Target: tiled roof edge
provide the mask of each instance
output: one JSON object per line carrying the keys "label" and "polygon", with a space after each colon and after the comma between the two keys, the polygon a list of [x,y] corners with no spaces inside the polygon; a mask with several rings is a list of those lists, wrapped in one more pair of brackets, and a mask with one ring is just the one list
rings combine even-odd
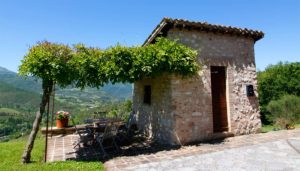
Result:
{"label": "tiled roof edge", "polygon": [[206,22],[200,22],[190,21],[182,19],[175,19],[164,17],[161,21],[152,32],[148,37],[143,44],[143,46],[144,46],[150,43],[161,33],[169,26],[175,27],[179,27],[183,29],[198,29],[196,30],[211,32],[225,34],[229,34],[244,37],[248,37],[253,38],[255,42],[256,41],[264,37],[264,33],[261,31],[248,29],[246,28],[242,28],[227,26],[222,25],[210,24]]}

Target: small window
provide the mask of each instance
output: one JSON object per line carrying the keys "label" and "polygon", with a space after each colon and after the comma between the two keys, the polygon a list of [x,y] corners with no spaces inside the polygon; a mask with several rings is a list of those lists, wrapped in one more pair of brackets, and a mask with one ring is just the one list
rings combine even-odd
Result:
{"label": "small window", "polygon": [[253,96],[255,95],[253,85],[246,85],[246,92],[248,97]]}
{"label": "small window", "polygon": [[150,85],[146,85],[145,87],[144,85],[144,104],[152,105],[151,104],[151,86]]}

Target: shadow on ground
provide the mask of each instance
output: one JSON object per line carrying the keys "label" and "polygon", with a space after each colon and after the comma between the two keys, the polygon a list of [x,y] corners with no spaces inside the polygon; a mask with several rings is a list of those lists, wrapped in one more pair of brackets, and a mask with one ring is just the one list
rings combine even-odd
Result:
{"label": "shadow on ground", "polygon": [[[85,161],[89,162],[90,161],[100,161],[104,163],[105,162],[116,157],[127,156],[135,156],[149,154],[154,154],[161,151],[167,151],[180,149],[181,147],[180,145],[172,146],[159,144],[144,137],[140,136],[134,136],[129,140],[123,141],[119,141],[117,142],[120,148],[119,149],[111,148],[106,150],[107,155],[104,155],[100,147],[97,143],[94,143],[90,145],[82,146],[81,147],[76,149],[74,153],[76,157],[74,158],[70,158],[67,160]],[[210,141],[206,141],[205,144],[220,144],[224,142],[224,139],[218,139],[216,140]],[[195,142],[191,144],[188,145],[195,145],[199,146],[204,143],[202,142]],[[107,144],[112,143],[110,142],[106,142]]]}

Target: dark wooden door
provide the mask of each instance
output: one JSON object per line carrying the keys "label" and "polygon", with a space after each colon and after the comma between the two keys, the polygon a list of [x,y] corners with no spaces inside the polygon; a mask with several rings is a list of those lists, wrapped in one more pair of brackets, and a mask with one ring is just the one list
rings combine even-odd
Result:
{"label": "dark wooden door", "polygon": [[226,94],[226,74],[225,67],[219,66],[211,66],[211,80],[212,98],[212,102],[213,120],[213,124],[214,132],[219,132],[228,131],[227,109]]}

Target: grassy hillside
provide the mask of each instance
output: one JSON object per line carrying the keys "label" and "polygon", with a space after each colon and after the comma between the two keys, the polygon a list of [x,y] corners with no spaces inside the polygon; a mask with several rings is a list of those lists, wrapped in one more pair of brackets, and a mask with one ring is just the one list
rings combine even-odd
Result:
{"label": "grassy hillside", "polygon": [[20,112],[14,109],[6,108],[0,108],[0,116],[5,116],[9,114],[18,115],[20,114]]}
{"label": "grassy hillside", "polygon": [[[28,134],[31,129],[33,121],[35,117],[36,112],[39,108],[39,104],[41,100],[41,95],[35,92],[28,91],[14,87],[6,83],[0,81],[0,134],[0,141],[6,141],[12,139]],[[80,114],[84,111],[88,110],[88,107],[84,106],[90,103],[93,104],[98,104],[98,99],[94,99],[91,103],[88,99],[82,99],[75,97],[73,97],[79,100],[72,101],[69,96],[68,99],[63,99],[57,98],[55,101],[55,111],[62,110],[68,111],[75,115]],[[88,114],[89,112],[83,112]],[[90,100],[93,100],[92,97]]]}
{"label": "grassy hillside", "polygon": [[34,148],[32,152],[32,161],[34,162],[25,165],[21,164],[21,156],[23,152],[26,143],[27,137],[24,137],[19,139],[7,142],[0,143],[0,170],[3,171],[46,171],[79,171],[83,170],[88,171],[99,171],[104,170],[103,165],[100,161],[91,161],[87,162],[79,161],[69,161],[61,162],[47,163],[43,163],[44,147],[44,138],[37,138]]}
{"label": "grassy hillside", "polygon": [[18,75],[17,73],[10,71],[2,67],[0,67],[0,81],[3,82],[8,83],[6,84],[12,85],[17,88],[33,92],[37,92],[38,93],[42,91],[41,88],[41,82],[37,81],[33,78],[29,78],[31,77],[25,79],[19,76]]}
{"label": "grassy hillside", "polygon": [[24,90],[14,87],[11,85],[4,82],[0,81],[0,93],[1,91],[0,98],[0,107],[4,107],[15,108],[23,110],[36,108],[37,110],[41,98],[39,94],[32,92]]}
{"label": "grassy hillside", "polygon": [[[41,96],[39,87],[41,87],[40,83],[35,81],[31,77],[27,80],[17,76],[17,74],[0,67],[0,141],[6,141],[28,134],[31,128],[36,112],[39,108],[39,104],[41,100]],[[82,90],[75,88],[69,87],[65,89],[56,88],[55,95],[55,107],[54,111],[62,110],[69,111],[75,118],[78,123],[83,122],[86,118],[90,118],[94,112],[103,111],[109,111],[113,110],[116,111],[120,106],[122,107],[124,99],[128,98],[129,94],[131,94],[131,85],[117,84],[119,85],[107,85],[103,91],[93,88],[89,88]],[[43,120],[42,126],[46,123]],[[118,94],[118,98],[113,96]],[[106,91],[112,94],[105,93],[105,91]],[[113,88],[114,86],[119,88]]]}
{"label": "grassy hillside", "polygon": [[[113,84],[108,84],[99,89],[93,88],[86,88],[86,89],[82,91],[79,89],[74,88],[70,86],[64,89],[57,87],[57,95],[62,98],[66,98],[67,97],[73,99],[81,99],[92,96],[102,101],[122,100],[131,98],[132,94],[132,88],[131,84],[119,84],[111,85]],[[8,70],[2,67],[0,67],[0,81],[13,86],[17,88],[32,92],[41,93],[41,81],[37,80],[37,82],[34,78],[30,77],[25,79],[25,78],[18,76],[18,74],[14,72]]]}
{"label": "grassy hillside", "polygon": [[1,91],[0,98],[0,141],[6,141],[10,139],[13,139],[28,133],[31,127],[34,117],[35,111],[37,111],[40,100],[40,95],[36,93],[31,92],[16,88],[10,85],[0,81],[0,93]]}

